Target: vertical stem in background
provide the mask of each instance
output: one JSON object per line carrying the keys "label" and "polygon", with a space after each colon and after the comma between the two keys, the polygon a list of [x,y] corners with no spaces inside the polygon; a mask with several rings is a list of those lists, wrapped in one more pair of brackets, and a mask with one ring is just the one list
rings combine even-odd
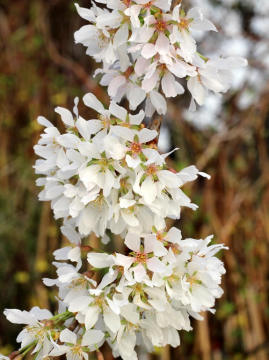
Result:
{"label": "vertical stem in background", "polygon": [[208,318],[207,313],[205,313],[201,315],[205,318],[204,319],[203,321],[198,321],[197,324],[197,333],[199,345],[200,352],[202,356],[201,359],[204,360],[210,360],[211,358],[211,350],[210,337],[208,323]]}
{"label": "vertical stem in background", "polygon": [[[151,130],[155,130],[159,133],[158,134],[160,133],[160,130],[163,118],[163,117],[158,115],[156,116],[152,119],[149,129],[150,128]],[[158,142],[159,135],[158,136],[157,141]]]}
{"label": "vertical stem in background", "polygon": [[0,151],[0,184],[1,188],[8,189],[9,182],[8,179],[8,134],[2,129],[0,130],[1,132]]}
{"label": "vertical stem in background", "polygon": [[161,356],[161,360],[169,360],[171,359],[170,354],[170,347],[168,344],[167,346],[163,348]]}
{"label": "vertical stem in background", "polygon": [[[253,341],[252,345],[254,348],[262,344],[266,341],[266,338],[264,333],[262,321],[258,305],[256,296],[257,294],[252,286],[251,286],[247,289],[246,294],[246,300],[252,328],[252,335]],[[264,360],[268,359],[267,356],[266,352],[264,349],[260,349],[262,350],[258,351],[256,356],[254,357],[258,360]]]}

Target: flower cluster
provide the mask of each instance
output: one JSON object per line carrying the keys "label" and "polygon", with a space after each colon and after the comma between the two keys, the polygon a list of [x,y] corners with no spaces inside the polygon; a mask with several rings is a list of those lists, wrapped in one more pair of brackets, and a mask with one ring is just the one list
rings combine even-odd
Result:
{"label": "flower cluster", "polygon": [[87,47],[86,53],[91,56],[98,62],[103,62],[103,67],[97,70],[97,74],[102,74],[101,85],[108,86],[108,93],[114,101],[119,102],[125,95],[129,102],[130,109],[134,110],[145,100],[145,109],[147,116],[152,116],[155,110],[160,114],[165,114],[167,110],[166,98],[175,97],[185,92],[184,88],[181,83],[182,79],[187,79],[187,87],[192,97],[191,108],[195,109],[196,103],[200,105],[204,104],[207,92],[222,93],[227,91],[231,84],[233,69],[246,66],[246,60],[238,57],[218,58],[209,58],[197,52],[197,46],[193,33],[200,32],[217,31],[216,27],[204,17],[201,8],[195,7],[185,13],[180,3],[171,10],[171,0],[132,0],[128,1],[108,0],[96,0],[96,2],[108,5],[105,9],[99,7],[94,3],[90,9],[82,8],[76,3],[78,14],[91,24],[85,25],[75,33],[75,41]]}
{"label": "flower cluster", "polygon": [[37,180],[37,185],[42,186],[42,190],[39,195],[39,199],[43,201],[51,201],[55,219],[64,218],[64,225],[70,224],[76,228],[82,236],[86,236],[93,232],[98,236],[104,236],[106,228],[117,234],[121,234],[129,230],[144,232],[151,232],[152,226],[165,227],[164,218],[169,217],[175,219],[180,217],[181,206],[187,206],[195,209],[196,205],[191,202],[181,189],[182,184],[196,179],[198,175],[208,176],[198,171],[194,165],[177,172],[168,168],[165,159],[169,154],[160,154],[156,145],[157,131],[148,129],[142,123],[144,116],[144,112],[133,115],[112,101],[107,110],[92,93],[88,93],[83,97],[84,104],[98,112],[97,119],[86,120],[79,116],[76,104],[74,110],[74,116],[68,109],[57,107],[56,112],[60,114],[67,131],[63,134],[46,119],[42,117],[38,118],[39,123],[45,126],[45,130],[34,150],[41,158],[36,161],[35,168],[37,174],[44,175]]}
{"label": "flower cluster", "polygon": [[[12,322],[26,325],[16,339],[22,345],[16,354],[23,356],[30,352],[37,358],[65,356],[71,360],[87,360],[90,352],[98,351],[105,341],[110,345],[114,356],[127,360],[137,360],[136,346],[143,346],[149,351],[169,344],[175,347],[180,344],[179,330],[191,331],[190,317],[201,320],[201,312],[214,310],[215,300],[222,295],[221,277],[225,272],[223,264],[215,255],[226,246],[210,244],[212,236],[202,240],[182,239],[180,230],[174,227],[166,231],[166,219],[180,219],[181,207],[197,208],[181,189],[185,183],[195,180],[199,176],[210,177],[192,165],[178,172],[169,166],[166,159],[171,153],[161,154],[158,149],[158,131],[146,127],[144,118],[156,110],[163,115],[166,111],[166,98],[183,93],[184,89],[178,80],[185,78],[194,101],[202,105],[207,89],[223,93],[229,86],[231,68],[245,64],[245,60],[232,58],[209,59],[199,54],[191,31],[217,30],[196,7],[186,14],[178,4],[171,10],[171,0],[95,0],[108,7],[98,7],[94,2],[91,9],[76,7],[81,16],[91,23],[75,33],[75,40],[87,46],[87,53],[103,63],[101,84],[108,86],[108,92],[112,99],[107,108],[91,93],[85,94],[83,104],[96,114],[94,119],[85,119],[79,115],[77,98],[72,112],[60,106],[54,110],[61,116],[63,133],[42,115],[37,120],[45,128],[34,150],[38,157],[34,167],[38,177],[37,185],[42,188],[38,198],[42,201],[50,201],[55,219],[62,219],[61,233],[70,241],[70,245],[54,251],[57,279],[43,279],[45,286],[58,286],[59,311],[54,317],[49,311],[35,307],[29,312],[13,309],[5,310],[6,318]],[[127,250],[121,253],[100,252],[116,234]],[[102,239],[99,247],[94,250],[88,240],[90,234]],[[124,96],[129,100],[130,112],[117,104]],[[145,109],[132,113],[145,100]]]}
{"label": "flower cluster", "polygon": [[[136,360],[137,356],[134,349],[137,344],[142,344],[151,352],[155,346],[160,347],[168,344],[174,347],[180,346],[179,330],[191,331],[190,317],[202,320],[200,311],[213,311],[215,299],[223,295],[220,287],[221,277],[225,272],[222,262],[214,256],[220,250],[226,248],[222,245],[209,245],[212,236],[202,240],[188,239],[182,240],[181,233],[177,228],[172,228],[167,232],[155,229],[149,234],[139,234],[130,232],[126,235],[125,244],[129,251],[129,255],[88,252],[87,260],[93,270],[106,269],[105,275],[98,281],[92,279],[90,272],[78,273],[81,266],[80,257],[73,256],[84,246],[68,247],[55,251],[57,279],[43,279],[47,286],[58,285],[62,312],[54,317],[48,311],[34,308],[29,313],[16,310],[6,310],[5,314],[10,321],[28,325],[19,335],[18,340],[23,348],[31,345],[38,358],[72,354],[73,359],[81,359],[89,352],[101,346],[106,338],[115,357],[120,356],[125,360]],[[70,265],[67,261],[77,262],[77,266]],[[70,328],[76,329],[75,333]]]}

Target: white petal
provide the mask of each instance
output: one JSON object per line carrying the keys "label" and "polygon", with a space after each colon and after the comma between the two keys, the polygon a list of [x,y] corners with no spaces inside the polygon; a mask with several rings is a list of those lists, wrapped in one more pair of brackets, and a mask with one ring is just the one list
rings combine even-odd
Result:
{"label": "white petal", "polygon": [[39,116],[37,119],[37,122],[41,125],[45,127],[53,127],[53,124],[48,120],[44,117],[43,116]]}
{"label": "white petal", "polygon": [[85,326],[87,330],[92,328],[96,323],[98,319],[100,311],[99,307],[97,306],[89,306],[87,309],[85,319]]}
{"label": "white petal", "polygon": [[134,276],[134,277],[137,282],[141,282],[145,279],[146,275],[146,271],[143,265],[141,264],[139,264],[133,268]]}
{"label": "white petal", "polygon": [[140,87],[136,86],[133,86],[130,91],[131,92],[127,93],[127,97],[130,104],[129,103],[131,111],[132,110],[136,110],[137,106],[141,104],[144,100],[146,98],[146,94],[144,90]]}
{"label": "white petal", "polygon": [[104,338],[104,333],[100,330],[87,330],[84,335],[82,339],[82,341],[81,345],[84,346],[89,346],[97,344],[101,342]]}
{"label": "white petal", "polygon": [[163,34],[165,33],[160,33],[156,42],[156,45],[155,45],[158,52],[162,55],[166,55],[169,51],[170,42],[168,38]]}
{"label": "white petal", "polygon": [[154,257],[147,260],[147,266],[150,271],[154,272],[161,273],[165,271],[165,266],[158,258]]}
{"label": "white petal", "polygon": [[136,202],[137,201],[128,199],[120,198],[120,207],[123,208],[128,208],[136,204]]}
{"label": "white petal", "polygon": [[114,47],[118,47],[122,44],[126,43],[128,38],[129,31],[128,28],[128,24],[126,23],[124,23],[117,31],[114,37],[113,41],[113,45]]}
{"label": "white petal", "polygon": [[16,324],[32,324],[36,323],[37,319],[32,315],[28,314],[30,313],[26,311],[21,311],[17,309],[6,309],[4,312],[4,314],[9,321]]}
{"label": "white petal", "polygon": [[89,107],[93,109],[97,112],[101,114],[103,114],[105,110],[103,105],[96,97],[96,96],[91,93],[86,93],[88,94],[84,95],[83,100],[84,104]]}
{"label": "white petal", "polygon": [[136,216],[132,213],[131,214],[128,210],[126,211],[122,211],[121,214],[123,219],[128,225],[132,227],[136,227],[139,226],[139,222]]}
{"label": "white petal", "polygon": [[77,335],[68,329],[64,329],[60,334],[60,338],[61,342],[71,343],[72,344],[76,344],[77,340]]}
{"label": "white petal", "polygon": [[104,319],[104,321],[107,327],[114,333],[116,333],[119,329],[121,325],[120,318],[117,314],[114,313],[109,307],[105,308],[103,313]]}
{"label": "white petal", "polygon": [[124,242],[127,247],[132,250],[136,252],[139,252],[140,250],[140,243],[141,243],[139,235],[134,233],[128,233],[126,236],[125,240]]}
{"label": "white petal", "polygon": [[197,77],[192,77],[188,80],[187,85],[187,86],[191,94],[195,100],[199,105],[203,105],[205,101],[206,91],[202,84],[200,82]]}
{"label": "white petal", "polygon": [[59,135],[56,139],[59,144],[64,147],[74,149],[78,147],[80,141],[78,137],[72,134],[62,134],[64,135]]}
{"label": "white petal", "polygon": [[73,243],[77,244],[80,243],[80,238],[79,234],[75,231],[73,227],[66,225],[65,225],[61,227],[61,231],[64,236],[68,238],[67,239]]}
{"label": "white petal", "polygon": [[72,249],[71,249],[68,254],[68,258],[73,262],[78,262],[80,260],[81,256],[81,254],[80,247],[76,247]]}
{"label": "white petal", "polygon": [[147,204],[151,204],[156,198],[157,194],[157,187],[156,185],[150,176],[148,176],[143,182],[141,186],[141,194]]}
{"label": "white petal", "polygon": [[162,115],[166,114],[167,110],[167,105],[165,100],[163,96],[156,91],[151,91],[150,94],[150,99],[152,104],[159,114]]}
{"label": "white petal", "polygon": [[162,89],[166,97],[173,97],[177,96],[176,83],[174,76],[170,73],[166,73],[163,77],[161,82],[162,86]]}
{"label": "white petal", "polygon": [[117,136],[121,137],[126,140],[131,141],[133,141],[134,135],[135,137],[135,132],[132,130],[128,128],[121,126],[113,126],[112,130],[113,134],[117,135]]}
{"label": "white petal", "polygon": [[134,260],[134,258],[130,257],[117,253],[116,255],[115,264],[122,266],[127,269],[133,264]]}
{"label": "white petal", "polygon": [[112,101],[109,108],[110,113],[116,117],[117,118],[125,122],[127,117],[127,110],[124,108],[118,105],[113,101]]}
{"label": "white petal", "polygon": [[94,13],[92,9],[88,9],[83,7],[80,7],[76,2],[75,5],[77,11],[81,18],[82,18],[91,22],[95,22],[95,17]]}
{"label": "white petal", "polygon": [[113,256],[105,253],[98,253],[90,252],[89,254],[88,252],[87,258],[88,262],[93,266],[97,268],[104,268],[112,266],[114,264],[114,260]]}
{"label": "white petal", "polygon": [[62,107],[57,107],[56,109],[55,107],[55,112],[59,114],[60,115],[62,120],[65,125],[69,127],[73,127],[74,125],[74,121],[72,113],[69,110]]}
{"label": "white petal", "polygon": [[120,87],[126,83],[126,78],[123,76],[117,76],[111,81],[108,87],[108,92],[109,96],[113,98],[113,97],[117,96],[117,93]]}
{"label": "white petal", "polygon": [[161,242],[149,236],[150,237],[145,237],[144,244],[146,253],[154,252],[155,256],[163,256],[167,255],[167,250]]}
{"label": "white petal", "polygon": [[165,239],[170,242],[173,243],[177,243],[182,239],[182,235],[180,230],[174,227],[172,227],[168,232]]}
{"label": "white petal", "polygon": [[138,133],[138,135],[140,143],[146,143],[152,141],[158,134],[156,130],[152,130],[145,128]]}
{"label": "white petal", "polygon": [[130,114],[129,116],[130,120],[130,124],[133,125],[140,125],[143,120],[145,116],[145,114],[143,110],[139,110],[141,111],[139,113],[134,115]]}
{"label": "white petal", "polygon": [[141,53],[142,57],[146,59],[150,59],[151,58],[155,55],[156,55],[157,51],[157,49],[154,44],[148,43],[147,44],[143,46]]}
{"label": "white petal", "polygon": [[71,301],[71,302],[68,308],[70,312],[76,312],[86,309],[89,304],[91,300],[89,296],[80,296]]}

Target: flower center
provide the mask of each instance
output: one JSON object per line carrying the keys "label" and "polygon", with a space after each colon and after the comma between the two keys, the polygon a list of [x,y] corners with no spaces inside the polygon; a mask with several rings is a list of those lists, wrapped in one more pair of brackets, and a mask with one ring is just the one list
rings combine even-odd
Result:
{"label": "flower center", "polygon": [[127,7],[129,7],[131,4],[132,0],[123,0],[124,5]]}
{"label": "flower center", "polygon": [[156,30],[160,32],[164,32],[167,28],[167,25],[165,21],[161,20],[157,20],[156,24],[155,25]]}
{"label": "flower center", "polygon": [[183,18],[181,18],[179,23],[179,27],[182,29],[188,29],[190,21],[190,20]]}
{"label": "flower center", "polygon": [[148,165],[147,171],[146,171],[148,175],[152,175],[156,174],[157,170],[158,170],[156,165],[152,164],[149,166]]}
{"label": "flower center", "polygon": [[147,260],[147,254],[143,253],[136,253],[136,261],[139,263],[143,263],[145,264]]}
{"label": "flower center", "polygon": [[131,144],[131,149],[132,153],[137,154],[139,154],[142,150],[141,144],[134,142]]}
{"label": "flower center", "polygon": [[77,345],[73,347],[72,348],[71,350],[73,354],[78,355],[82,355],[82,350],[80,345]]}

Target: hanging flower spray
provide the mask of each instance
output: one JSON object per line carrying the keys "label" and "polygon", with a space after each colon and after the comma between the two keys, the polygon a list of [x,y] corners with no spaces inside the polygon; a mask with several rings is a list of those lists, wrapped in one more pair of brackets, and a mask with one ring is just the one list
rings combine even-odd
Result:
{"label": "hanging flower spray", "polygon": [[[183,239],[178,228],[166,229],[166,219],[180,219],[181,207],[197,208],[182,190],[184,184],[201,176],[210,177],[192,165],[178,172],[171,170],[165,160],[171,153],[160,154],[157,143],[159,129],[146,128],[145,118],[167,114],[167,98],[184,94],[186,87],[191,95],[191,110],[204,103],[208,91],[223,93],[230,88],[232,69],[247,65],[246,60],[239,58],[209,58],[199,53],[192,32],[217,31],[214,25],[204,17],[200,8],[194,8],[185,14],[181,4],[173,6],[169,0],[96,0],[90,9],[75,4],[79,15],[89,23],[75,33],[75,42],[83,44],[87,49],[86,53],[103,65],[96,71],[101,85],[107,86],[111,101],[107,108],[90,92],[83,97],[83,103],[95,112],[95,119],[87,120],[78,114],[78,97],[74,101],[73,112],[61,107],[55,109],[66,128],[62,134],[47,118],[39,117],[38,122],[45,128],[34,150],[39,157],[34,167],[39,177],[36,184],[42,188],[39,197],[40,201],[50,201],[55,218],[62,220],[61,232],[71,244],[54,252],[57,278],[43,280],[45,285],[58,287],[59,310],[56,316],[35,306],[30,312],[7,308],[4,313],[10,322],[26,325],[16,339],[22,345],[16,354],[23,356],[30,353],[37,359],[66,355],[67,359],[88,359],[89,352],[96,352],[100,358],[100,347],[107,341],[113,352],[113,356],[128,360],[137,360],[136,345],[143,346],[149,352],[168,344],[174,347],[180,346],[179,330],[192,331],[190,317],[202,320],[201,312],[208,311],[214,312],[215,299],[222,295],[221,277],[225,272],[223,264],[214,254],[226,248],[222,245],[210,245],[212,236],[202,240]],[[87,237],[93,233],[105,245],[116,235],[120,236],[128,252],[110,254],[88,246]],[[128,105],[127,109],[118,104],[124,99]]]}

